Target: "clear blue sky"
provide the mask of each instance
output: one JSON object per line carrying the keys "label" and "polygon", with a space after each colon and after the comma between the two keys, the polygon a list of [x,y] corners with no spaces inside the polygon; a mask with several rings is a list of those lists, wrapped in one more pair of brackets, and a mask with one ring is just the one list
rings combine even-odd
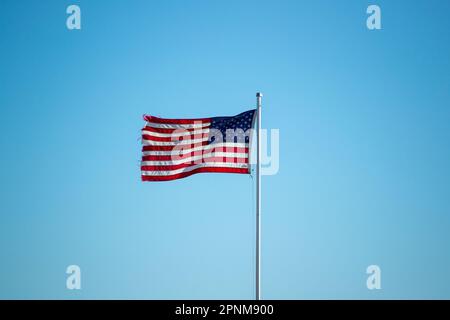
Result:
{"label": "clear blue sky", "polygon": [[[450,298],[450,41],[450,1],[99,1],[25,1],[1,0],[0,5],[0,149],[0,298],[143,298],[147,299],[254,298],[254,216],[253,179],[248,175],[203,174],[167,183],[141,183],[140,178],[140,131],[143,113],[164,117],[203,117],[236,114],[254,107],[256,90],[263,91],[263,127],[280,129],[280,170],[277,175],[263,178],[262,297],[267,299],[354,298]],[[375,3],[382,8],[382,31],[369,31],[366,27],[366,6]],[[66,266],[77,263],[82,269],[82,291],[66,290]],[[82,12],[82,30],[70,32],[66,27],[67,5],[78,4]],[[366,268],[375,263],[382,269],[382,290],[369,291],[366,287]]]}

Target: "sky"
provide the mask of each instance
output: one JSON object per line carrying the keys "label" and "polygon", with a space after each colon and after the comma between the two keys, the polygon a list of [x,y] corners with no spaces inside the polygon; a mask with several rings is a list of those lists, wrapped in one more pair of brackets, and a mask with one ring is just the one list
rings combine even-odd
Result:
{"label": "sky", "polygon": [[[142,1],[25,1],[1,0],[0,5],[0,271],[0,299],[253,299],[255,282],[255,176],[226,174],[200,174],[172,182],[144,183],[140,180],[140,130],[144,124],[143,113],[168,118],[196,118],[233,115],[254,108],[256,91],[263,92],[262,128],[280,130],[279,172],[275,175],[262,177],[262,299],[450,299],[450,58],[450,1],[370,1],[263,1],[238,0]],[[77,264],[81,270],[81,290],[66,289],[66,267]],[[382,30],[368,30],[366,9],[371,3],[380,6]],[[81,30],[68,30],[66,8],[73,3],[81,8]],[[381,289],[368,290],[366,268],[375,264],[381,269]]]}

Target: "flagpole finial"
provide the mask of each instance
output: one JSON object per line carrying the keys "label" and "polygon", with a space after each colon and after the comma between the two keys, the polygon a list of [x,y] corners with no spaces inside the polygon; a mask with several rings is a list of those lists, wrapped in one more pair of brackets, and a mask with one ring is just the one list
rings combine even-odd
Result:
{"label": "flagpole finial", "polygon": [[257,92],[256,95],[256,97],[262,97],[263,96],[261,92]]}

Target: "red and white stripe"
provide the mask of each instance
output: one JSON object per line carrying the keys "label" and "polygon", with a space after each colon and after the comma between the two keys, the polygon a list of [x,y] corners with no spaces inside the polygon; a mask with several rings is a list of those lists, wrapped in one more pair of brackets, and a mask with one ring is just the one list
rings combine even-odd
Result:
{"label": "red and white stripe", "polygon": [[211,118],[195,119],[166,119],[149,116],[143,116],[147,123],[142,130],[142,149],[141,176],[143,181],[167,181],[186,177],[196,173],[207,172],[217,172],[249,174],[249,143],[220,143],[208,144],[208,137],[210,132]]}

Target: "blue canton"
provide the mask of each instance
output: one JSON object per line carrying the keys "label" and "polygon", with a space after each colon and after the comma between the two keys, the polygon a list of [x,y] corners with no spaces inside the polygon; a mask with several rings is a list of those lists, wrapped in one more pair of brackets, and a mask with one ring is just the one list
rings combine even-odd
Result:
{"label": "blue canton", "polygon": [[[215,143],[221,141],[217,141],[214,132],[218,133],[218,129],[221,133],[223,138],[223,142],[227,142],[242,143],[249,143],[250,137],[250,130],[253,126],[254,117],[256,110],[250,110],[235,116],[225,117],[215,117],[211,118],[211,123],[210,130],[211,134],[209,138],[209,143]],[[230,132],[226,131],[231,129],[233,133],[230,136]]]}

